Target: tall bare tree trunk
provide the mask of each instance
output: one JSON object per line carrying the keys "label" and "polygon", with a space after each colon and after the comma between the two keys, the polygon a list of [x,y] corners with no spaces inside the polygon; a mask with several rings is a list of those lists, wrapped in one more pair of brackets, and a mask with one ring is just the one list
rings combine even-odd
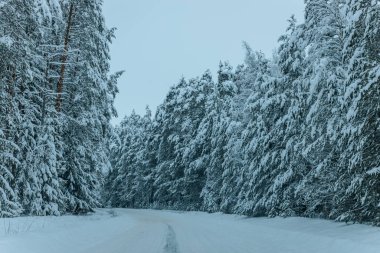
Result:
{"label": "tall bare tree trunk", "polygon": [[64,41],[64,49],[63,54],[61,58],[61,65],[60,76],[57,85],[57,93],[56,106],[56,110],[59,111],[61,110],[62,96],[63,89],[63,85],[68,54],[69,41],[70,33],[72,25],[72,20],[74,9],[74,7],[73,2],[70,6],[69,14],[67,24]]}

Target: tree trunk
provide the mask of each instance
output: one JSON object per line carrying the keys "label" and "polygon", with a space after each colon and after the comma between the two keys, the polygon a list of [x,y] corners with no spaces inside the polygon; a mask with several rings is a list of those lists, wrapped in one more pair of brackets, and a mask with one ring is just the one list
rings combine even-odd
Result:
{"label": "tree trunk", "polygon": [[57,90],[56,109],[59,112],[61,109],[62,98],[63,86],[64,79],[66,66],[68,55],[68,50],[70,33],[72,25],[72,20],[74,9],[73,2],[70,6],[69,14],[67,24],[64,41],[64,49],[63,54],[61,58],[61,63],[60,76],[57,85]]}

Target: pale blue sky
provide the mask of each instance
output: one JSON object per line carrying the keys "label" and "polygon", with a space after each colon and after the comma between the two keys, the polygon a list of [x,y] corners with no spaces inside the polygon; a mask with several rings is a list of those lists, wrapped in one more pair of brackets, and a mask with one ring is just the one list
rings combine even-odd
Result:
{"label": "pale blue sky", "polygon": [[116,39],[111,47],[111,67],[113,71],[122,70],[126,71],[119,83],[120,92],[115,103],[120,117],[112,122],[116,123],[135,108],[136,113],[144,114],[146,105],[150,106],[153,111],[163,100],[170,87],[182,77],[189,78],[201,75],[207,69],[216,72],[220,60],[227,60],[234,66],[243,62],[244,54],[242,47],[242,41],[246,41],[255,50],[260,50],[269,56],[277,45],[278,37],[283,34],[288,24],[287,20],[292,14],[296,15],[297,20],[303,21],[304,0],[104,0],[104,12],[108,27],[117,27]]}

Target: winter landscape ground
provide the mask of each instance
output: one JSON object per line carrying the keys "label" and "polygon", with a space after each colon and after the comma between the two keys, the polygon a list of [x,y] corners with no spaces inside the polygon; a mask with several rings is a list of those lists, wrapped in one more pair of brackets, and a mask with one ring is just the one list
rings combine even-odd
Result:
{"label": "winter landscape ground", "polygon": [[199,253],[291,253],[341,253],[377,253],[380,249],[380,228],[363,225],[350,225],[315,219],[297,218],[248,218],[243,216],[220,214],[222,213],[210,214],[199,212],[186,212],[122,209],[98,209],[95,214],[82,216],[42,217],[29,217],[0,220],[0,253],[101,253]]}

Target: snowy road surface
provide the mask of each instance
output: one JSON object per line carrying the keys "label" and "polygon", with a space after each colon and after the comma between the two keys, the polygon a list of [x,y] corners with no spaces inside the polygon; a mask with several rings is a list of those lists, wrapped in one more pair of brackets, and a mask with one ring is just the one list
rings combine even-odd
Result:
{"label": "snowy road surface", "polygon": [[121,209],[100,209],[93,215],[78,217],[67,216],[61,217],[30,217],[11,219],[0,219],[0,253],[7,253],[288,253],[311,253],[315,252],[332,253],[380,253],[380,228],[361,225],[347,225],[329,221],[298,218],[277,218],[273,219],[265,218],[247,218],[240,216],[217,214],[210,214],[195,212],[181,212]]}

